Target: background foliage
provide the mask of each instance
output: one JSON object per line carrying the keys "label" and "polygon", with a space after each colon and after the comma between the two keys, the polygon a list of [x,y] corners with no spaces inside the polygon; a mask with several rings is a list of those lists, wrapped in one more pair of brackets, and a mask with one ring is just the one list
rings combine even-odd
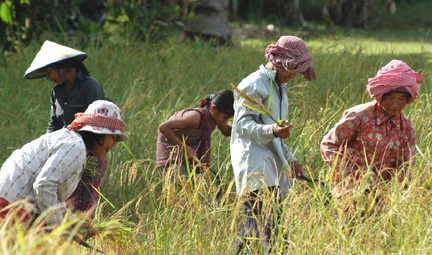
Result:
{"label": "background foliage", "polygon": [[[432,220],[430,206],[432,200],[431,149],[432,139],[431,126],[432,44],[430,38],[430,27],[418,24],[407,30],[388,30],[368,31],[316,25],[307,30],[277,26],[277,33],[269,37],[242,40],[235,38],[233,47],[215,47],[199,41],[180,40],[177,36],[167,36],[156,42],[149,40],[135,40],[124,35],[115,37],[97,33],[91,36],[54,31],[41,34],[14,54],[0,57],[0,162],[4,161],[13,150],[45,133],[49,117],[49,94],[53,85],[46,79],[24,80],[23,75],[46,38],[87,52],[89,56],[85,63],[92,75],[102,83],[107,95],[121,107],[130,140],[116,146],[109,156],[109,166],[102,185],[103,198],[98,208],[95,224],[101,230],[99,235],[88,241],[91,245],[111,254],[235,254],[235,243],[242,214],[241,199],[236,196],[228,146],[229,140],[216,131],[213,136],[212,170],[220,174],[221,180],[217,181],[213,173],[200,178],[193,189],[187,185],[182,189],[165,185],[163,175],[154,165],[157,129],[158,125],[179,109],[197,106],[201,97],[222,89],[229,89],[231,83],[237,84],[264,61],[264,48],[283,34],[300,35],[309,46],[318,75],[318,80],[308,83],[299,75],[287,85],[290,107],[289,120],[295,125],[292,134],[286,141],[298,159],[309,171],[309,175],[325,181],[328,169],[321,159],[318,147],[322,137],[339,119],[345,109],[370,100],[365,88],[368,78],[374,76],[379,67],[395,58],[403,60],[424,76],[419,100],[407,107],[405,112],[416,125],[418,153],[413,182],[405,189],[396,182],[391,182],[383,197],[386,202],[379,213],[349,226],[340,212],[338,203],[334,201],[325,206],[323,202],[328,188],[297,182],[283,204],[283,217],[279,227],[282,231],[273,254],[432,254]],[[28,232],[6,220],[0,224],[0,246],[4,254],[94,254],[89,250],[64,240],[58,232],[48,235],[39,229],[32,229]],[[363,197],[360,206],[367,206],[374,197]],[[420,1],[411,7],[421,11],[424,3]],[[405,20],[391,26],[400,27],[413,21]]]}
{"label": "background foliage", "polygon": [[[0,0],[0,40],[6,52],[19,50],[33,39],[43,38],[46,33],[60,35],[79,36],[85,41],[102,35],[110,40],[137,41],[160,41],[182,30],[185,23],[189,21],[195,16],[194,9],[196,1],[186,0],[60,0],[53,1],[49,0],[31,1],[27,0]],[[337,3],[341,1],[327,0],[303,0],[299,2],[299,10],[306,21],[326,27],[341,26],[375,29],[388,28],[406,30],[418,29],[432,26],[432,20],[424,10],[432,8],[432,2],[425,0],[378,0],[344,1],[342,16],[336,14]],[[263,25],[272,24],[279,26],[290,26],[312,31],[316,29],[316,25],[301,27],[296,18],[288,18],[283,7],[285,2],[281,0],[219,0],[225,4],[229,14],[230,22],[239,24],[250,23]],[[386,6],[389,1],[396,4],[396,12],[391,14]],[[347,18],[348,12],[354,13],[349,17],[354,17],[354,21]]]}

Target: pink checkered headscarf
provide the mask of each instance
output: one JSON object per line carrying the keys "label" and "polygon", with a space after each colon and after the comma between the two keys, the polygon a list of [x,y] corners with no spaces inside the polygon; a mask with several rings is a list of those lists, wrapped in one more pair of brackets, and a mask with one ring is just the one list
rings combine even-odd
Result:
{"label": "pink checkered headscarf", "polygon": [[399,88],[406,90],[406,91],[412,95],[408,103],[412,103],[418,96],[419,92],[419,87],[417,83],[422,83],[423,79],[421,75],[410,68],[407,64],[400,60],[392,60],[386,65],[380,69],[375,77],[368,80],[367,89],[372,99],[373,97],[377,102],[381,102],[382,95],[386,94],[386,93]]}
{"label": "pink checkered headscarf", "polygon": [[301,39],[295,36],[281,36],[278,41],[268,45],[265,51],[265,58],[275,66],[277,70],[282,70],[293,71],[298,73],[302,73],[305,78],[310,81],[318,78],[312,65],[312,57],[307,48],[305,42]]}

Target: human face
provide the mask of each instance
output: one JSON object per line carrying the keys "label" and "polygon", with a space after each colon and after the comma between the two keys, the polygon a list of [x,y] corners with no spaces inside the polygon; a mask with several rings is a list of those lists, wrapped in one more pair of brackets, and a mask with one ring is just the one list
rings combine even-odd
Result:
{"label": "human face", "polygon": [[218,110],[215,105],[212,105],[212,109],[211,114],[213,119],[218,126],[223,124],[227,124],[230,118],[234,117],[230,115],[228,115]]}
{"label": "human face", "polygon": [[276,78],[278,82],[282,83],[286,83],[291,79],[295,77],[297,73],[292,71],[289,71],[277,70],[276,74]]}
{"label": "human face", "polygon": [[117,140],[117,136],[115,135],[105,135],[103,139],[103,140],[98,143],[97,142],[93,148],[92,153],[95,157],[101,159],[105,158],[107,154],[115,145]]}
{"label": "human face", "polygon": [[381,104],[381,106],[385,113],[390,117],[392,117],[400,113],[405,107],[408,103],[409,97],[404,93],[399,92],[395,92],[386,95],[382,97]]}
{"label": "human face", "polygon": [[66,69],[55,69],[51,67],[48,67],[47,69],[47,73],[46,78],[51,81],[55,83],[57,85],[61,85],[65,84],[68,86],[74,85],[73,84],[75,78],[75,74],[74,76],[73,72],[67,72]]}

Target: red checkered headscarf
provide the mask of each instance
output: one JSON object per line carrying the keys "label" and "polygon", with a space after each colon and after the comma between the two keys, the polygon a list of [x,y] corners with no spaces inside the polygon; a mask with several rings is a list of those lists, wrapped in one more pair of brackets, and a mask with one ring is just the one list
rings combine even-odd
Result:
{"label": "red checkered headscarf", "polygon": [[86,126],[90,126],[109,129],[112,130],[117,130],[123,133],[125,129],[126,125],[123,121],[116,118],[111,117],[99,114],[76,113],[74,121],[67,127],[70,130],[79,130],[83,127]]}
{"label": "red checkered headscarf", "polygon": [[373,97],[377,102],[381,102],[382,96],[388,92],[400,88],[405,90],[410,93],[411,97],[408,103],[412,103],[419,95],[419,87],[417,83],[422,83],[423,79],[421,75],[410,68],[407,64],[400,60],[392,60],[386,65],[380,69],[375,77],[368,80],[367,89],[372,99]]}
{"label": "red checkered headscarf", "polygon": [[312,57],[307,48],[305,42],[301,39],[295,36],[281,36],[278,41],[268,45],[265,51],[265,58],[275,66],[277,70],[293,71],[297,73],[302,73],[305,78],[309,81],[313,80],[317,78],[315,71],[312,65]]}

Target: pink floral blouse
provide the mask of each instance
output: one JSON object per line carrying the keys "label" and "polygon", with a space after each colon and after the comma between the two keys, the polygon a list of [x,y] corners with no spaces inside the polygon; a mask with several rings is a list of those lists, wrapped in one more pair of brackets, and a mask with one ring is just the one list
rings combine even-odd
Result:
{"label": "pink floral blouse", "polygon": [[[343,117],[323,138],[320,148],[323,159],[332,167],[336,164],[336,170],[333,176],[333,181],[340,181],[345,176],[352,175],[356,178],[360,178],[362,173],[366,172],[368,168],[380,174],[384,180],[390,180],[395,173],[399,170],[404,171],[405,164],[410,163],[414,164],[415,148],[415,131],[413,123],[402,113],[391,118],[387,116],[379,104],[375,101],[356,106],[345,111]],[[338,158],[337,162],[334,161]]]}

